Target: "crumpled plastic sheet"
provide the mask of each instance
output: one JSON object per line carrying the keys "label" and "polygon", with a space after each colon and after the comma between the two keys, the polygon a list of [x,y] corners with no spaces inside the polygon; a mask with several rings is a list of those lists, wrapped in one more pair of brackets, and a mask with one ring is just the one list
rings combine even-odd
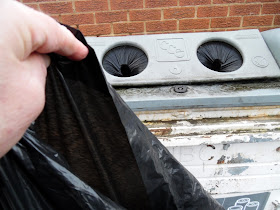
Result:
{"label": "crumpled plastic sheet", "polygon": [[42,113],[30,127],[16,146],[0,160],[0,209],[178,209],[219,210],[224,208],[207,193],[193,175],[186,170],[142,123],[114,90],[106,81],[94,52],[87,44],[81,33],[75,29],[69,28],[75,36],[88,46],[90,52],[85,60],[77,62],[58,55],[52,55],[52,63],[48,71],[46,90],[46,104]]}
{"label": "crumpled plastic sheet", "polygon": [[47,145],[34,137],[35,133],[31,129],[27,130],[22,139],[9,153],[0,160],[1,165],[0,170],[0,209],[13,209],[17,210],[22,209],[50,209],[121,209],[125,209],[101,194],[95,191],[73,174],[70,170],[66,160],[55,151]]}

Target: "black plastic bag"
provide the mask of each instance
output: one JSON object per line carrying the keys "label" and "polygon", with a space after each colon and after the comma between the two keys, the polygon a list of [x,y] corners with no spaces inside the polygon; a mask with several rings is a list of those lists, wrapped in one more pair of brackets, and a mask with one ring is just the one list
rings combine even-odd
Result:
{"label": "black plastic bag", "polygon": [[66,160],[49,146],[38,140],[34,137],[34,133],[30,128],[24,135],[21,141],[5,156],[0,161],[1,165],[0,170],[0,209],[12,209],[16,210],[25,209],[32,210],[45,209],[47,210],[56,209],[124,209],[123,208],[104,196],[94,190],[74,175],[70,170]]}
{"label": "black plastic bag", "polygon": [[[85,60],[78,62],[57,55],[52,55],[52,63],[48,71],[46,90],[46,105],[43,112],[25,134],[19,143],[5,156],[0,161],[0,208],[7,209],[120,209],[124,208],[131,209],[224,209],[211,196],[206,193],[198,181],[183,167],[142,123],[128,107],[110,85],[106,83],[94,51],[88,45],[90,53]],[[79,31],[71,29],[78,39],[87,44]]]}
{"label": "black plastic bag", "polygon": [[241,55],[238,50],[229,44],[219,41],[213,41],[202,44],[199,48],[198,47],[197,54],[198,58],[203,65],[212,70],[219,72],[230,72],[234,71],[238,69],[242,66],[243,60]]}

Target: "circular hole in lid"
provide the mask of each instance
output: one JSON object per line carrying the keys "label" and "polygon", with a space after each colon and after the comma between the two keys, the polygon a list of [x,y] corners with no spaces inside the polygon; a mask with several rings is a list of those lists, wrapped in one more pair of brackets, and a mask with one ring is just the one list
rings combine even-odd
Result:
{"label": "circular hole in lid", "polygon": [[221,41],[211,41],[203,44],[198,48],[197,53],[198,58],[203,65],[208,68],[214,71],[221,72],[230,72],[238,70],[242,65],[243,61],[242,57],[240,53],[236,48],[229,44]]}
{"label": "circular hole in lid", "polygon": [[134,76],[142,72],[147,66],[148,62],[148,58],[144,51],[136,47],[129,45],[123,45],[110,49],[104,56],[102,62],[103,68],[110,74],[114,76],[121,77],[129,77]]}

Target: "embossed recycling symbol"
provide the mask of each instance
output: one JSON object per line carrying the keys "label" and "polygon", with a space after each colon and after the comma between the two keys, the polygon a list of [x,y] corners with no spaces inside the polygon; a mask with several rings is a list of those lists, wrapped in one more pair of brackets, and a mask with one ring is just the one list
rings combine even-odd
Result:
{"label": "embossed recycling symbol", "polygon": [[188,60],[188,56],[185,47],[184,39],[180,38],[176,38],[174,39],[158,39],[157,42],[157,60],[160,61],[175,61]]}

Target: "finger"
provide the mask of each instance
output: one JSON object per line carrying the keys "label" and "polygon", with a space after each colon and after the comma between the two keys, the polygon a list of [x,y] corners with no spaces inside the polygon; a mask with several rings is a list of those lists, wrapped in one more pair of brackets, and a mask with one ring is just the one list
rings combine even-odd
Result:
{"label": "finger", "polygon": [[[38,35],[43,37],[33,41],[34,45],[35,46],[39,46],[35,50],[40,53],[47,53],[54,52],[64,56],[70,57],[71,59],[78,60],[85,58],[88,53],[88,50],[86,46],[85,46],[78,40],[75,37],[66,27],[59,24],[54,20],[44,15],[43,19],[47,25],[46,27],[39,29],[43,31]],[[38,32],[35,31],[34,33]]]}
{"label": "finger", "polygon": [[41,55],[45,64],[46,68],[49,67],[49,66],[51,62],[51,60],[49,56],[44,54]]}
{"label": "finger", "polygon": [[17,2],[13,2],[17,5],[20,14],[22,18],[26,24],[18,24],[23,36],[27,37],[24,40],[24,45],[26,50],[25,54],[25,58],[27,58],[29,54],[35,51],[43,54],[48,53],[55,52],[64,56],[66,56],[76,60],[84,59],[88,53],[87,47],[80,42],[70,31],[50,17],[40,12],[36,11],[21,4]]}
{"label": "finger", "polygon": [[83,45],[79,40],[77,40],[70,30],[69,30],[64,26],[60,25],[60,28],[62,32],[60,33],[61,35],[59,42],[61,46],[59,49],[60,50],[54,51],[57,53],[68,57],[74,60],[77,60],[85,58],[88,53],[88,48]]}
{"label": "finger", "polygon": [[88,50],[86,46],[85,46],[78,40],[75,37],[66,27],[59,24],[55,21],[51,19],[50,20],[48,16],[48,21],[50,21],[49,28],[49,30],[42,29],[44,39],[42,43],[35,43],[35,45],[39,46],[36,50],[37,52],[42,53],[47,53],[54,52],[64,56],[70,57],[71,59],[78,60],[85,58],[88,53]]}

